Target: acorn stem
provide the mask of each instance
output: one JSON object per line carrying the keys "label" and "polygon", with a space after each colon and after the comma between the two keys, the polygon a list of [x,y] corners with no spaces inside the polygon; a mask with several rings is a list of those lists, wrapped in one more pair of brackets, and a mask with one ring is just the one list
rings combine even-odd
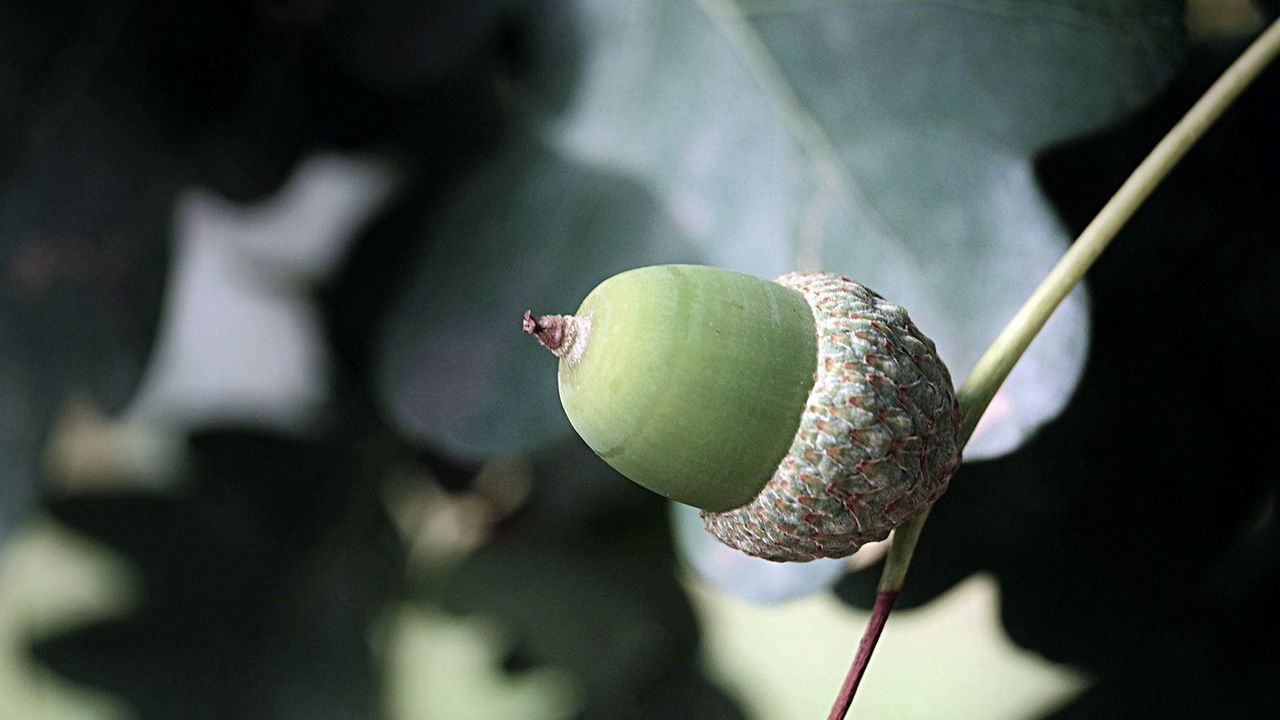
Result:
{"label": "acorn stem", "polygon": [[539,343],[560,358],[568,358],[573,356],[581,333],[579,332],[581,324],[576,316],[564,315],[548,315],[534,316],[528,308],[523,315],[522,328],[524,332],[535,336]]}
{"label": "acorn stem", "polygon": [[[962,449],[1000,386],[1053,312],[1134,213],[1185,154],[1280,51],[1280,20],[1276,20],[1251,44],[1164,137],[1133,172],[1052,269],[985,352],[956,394],[964,416],[959,434]],[[828,720],[843,720],[895,600],[904,583],[920,534],[929,514],[927,509],[897,528],[880,578],[875,605],[854,659]]]}
{"label": "acorn stem", "polygon": [[827,720],[842,720],[847,713],[875,646],[881,634],[898,596],[898,591],[881,591],[877,592],[873,608],[850,671],[847,675]]}

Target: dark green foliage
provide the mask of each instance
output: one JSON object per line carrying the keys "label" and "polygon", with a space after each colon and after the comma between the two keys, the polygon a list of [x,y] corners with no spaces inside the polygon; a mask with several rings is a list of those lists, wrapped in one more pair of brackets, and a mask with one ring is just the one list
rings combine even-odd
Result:
{"label": "dark green foliage", "polygon": [[522,510],[446,580],[443,605],[455,613],[495,616],[514,632],[514,644],[509,664],[514,671],[525,665],[548,663],[569,670],[583,685],[585,698],[579,718],[724,719],[742,718],[729,700],[704,677],[699,664],[697,624],[685,595],[676,581],[666,501],[624,479],[577,440],[553,446],[534,461],[532,492]]}
{"label": "dark green foliage", "polygon": [[47,429],[64,398],[73,393],[88,394],[106,409],[119,410],[129,400],[141,375],[156,328],[168,259],[166,232],[177,182],[175,165],[163,145],[137,125],[143,114],[123,77],[131,77],[120,54],[112,51],[123,21],[114,3],[99,3],[83,9],[23,4],[0,6],[0,42],[6,61],[0,65],[0,286],[0,508],[0,541],[24,514],[35,494],[36,470]]}
{"label": "dark green foliage", "polygon": [[341,440],[306,443],[241,431],[206,431],[191,436],[191,467],[175,495],[125,494],[79,496],[50,503],[49,510],[62,522],[126,555],[139,572],[144,592],[140,608],[123,618],[89,626],[39,643],[34,654],[65,675],[117,692],[146,719],[201,718],[360,720],[374,716],[379,703],[379,667],[370,644],[368,628],[398,591],[403,562],[399,541],[383,512],[376,487],[361,475],[377,465]]}
{"label": "dark green foliage", "polygon": [[[195,185],[242,203],[269,200],[308,154],[335,149],[392,157],[402,177],[396,194],[357,235],[334,273],[276,289],[319,307],[330,353],[329,406],[305,438],[238,425],[189,432],[191,459],[171,493],[113,492],[43,499],[53,518],[124,555],[142,580],[141,604],[129,615],[35,641],[34,656],[64,675],[116,693],[148,720],[365,719],[380,713],[379,618],[402,599],[494,619],[511,634],[508,672],[551,663],[568,671],[583,689],[581,718],[740,718],[741,710],[702,673],[698,623],[679,585],[665,506],[564,437],[549,364],[517,329],[521,310],[564,310],[607,273],[645,262],[699,259],[766,273],[792,269],[806,217],[830,237],[816,255],[829,268],[899,284],[914,317],[933,312],[961,356],[974,357],[1047,263],[1241,45],[1202,47],[1183,59],[1179,2],[1064,0],[1029,3],[801,3],[793,13],[745,2],[751,26],[833,145],[830,167],[806,155],[723,32],[695,3],[651,4],[650,67],[608,64],[626,14],[583,13],[580,2],[283,0],[162,2],[69,0],[0,3],[0,541],[38,500],[39,462],[52,421],[73,394],[118,412],[131,400],[150,355],[176,239],[172,227],[177,193]],[[1274,68],[1153,199],[1090,275],[1092,332],[1083,379],[1066,412],[1013,456],[965,466],[936,510],[901,600],[918,606],[980,568],[1000,578],[1004,625],[1018,644],[1085,670],[1097,683],[1057,717],[1275,717],[1274,607],[1280,584],[1273,462],[1280,266],[1277,262],[1280,77]],[[405,552],[385,515],[383,486],[394,471],[467,493],[483,459],[535,448],[532,494],[451,572],[405,576]],[[1068,392],[1087,332],[1082,311],[1049,340],[1028,383],[1052,386],[1046,418]],[[849,54],[814,40],[844,22],[862,33]],[[869,602],[874,573],[860,573],[837,589],[850,602]],[[618,102],[601,104],[595,79],[620,69]],[[595,105],[575,141],[566,130],[591,86]],[[1141,106],[1180,70],[1180,80],[1138,116],[1105,130]],[[694,145],[722,164],[706,172]]]}

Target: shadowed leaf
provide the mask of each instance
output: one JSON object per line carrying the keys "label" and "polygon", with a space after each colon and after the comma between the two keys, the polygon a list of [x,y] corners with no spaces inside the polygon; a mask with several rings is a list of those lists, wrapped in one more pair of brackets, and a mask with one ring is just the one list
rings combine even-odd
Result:
{"label": "shadowed leaf", "polygon": [[535,461],[533,491],[524,509],[444,581],[444,607],[458,614],[490,616],[512,632],[515,665],[550,664],[569,671],[584,689],[581,718],[741,718],[741,714],[720,691],[709,683],[697,666],[698,642],[695,618],[675,575],[676,566],[666,521],[666,502],[617,475],[579,442],[561,444]]}
{"label": "shadowed leaf", "polygon": [[59,672],[119,693],[144,718],[300,718],[363,720],[372,716],[378,703],[378,666],[370,646],[370,626],[396,590],[402,561],[397,541],[378,504],[375,486],[348,476],[356,467],[336,444],[303,444],[275,437],[236,432],[207,432],[192,438],[193,469],[184,489],[174,498],[129,494],[68,498],[50,506],[58,519],[124,553],[138,569],[144,590],[141,607],[123,618],[93,625],[39,642],[34,654]]}
{"label": "shadowed leaf", "polygon": [[[543,76],[517,88],[532,147],[544,142],[597,177],[630,178],[610,184],[510,149],[454,197],[437,232],[456,250],[431,257],[393,315],[383,350],[382,395],[400,429],[420,440],[469,456],[526,450],[568,428],[557,406],[550,363],[536,365],[500,318],[534,304],[542,312],[568,312],[607,271],[648,263],[693,260],[768,276],[815,266],[851,275],[905,306],[935,340],[954,374],[961,377],[1063,249],[1068,239],[1036,187],[1031,158],[1039,150],[1117,120],[1138,107],[1168,79],[1180,54],[1179,7],[1173,2],[907,3],[579,1],[558,4],[580,46],[564,69],[576,79],[576,91],[558,114],[548,116],[536,90],[555,86]],[[1087,337],[1082,293],[1074,294],[1016,370],[996,412],[970,448],[971,457],[1008,452],[1061,408],[1081,371]],[[634,214],[635,198],[644,198],[650,208]],[[484,259],[482,271],[460,261]],[[414,348],[404,338],[431,338]],[[534,42],[563,47],[534,33]]]}

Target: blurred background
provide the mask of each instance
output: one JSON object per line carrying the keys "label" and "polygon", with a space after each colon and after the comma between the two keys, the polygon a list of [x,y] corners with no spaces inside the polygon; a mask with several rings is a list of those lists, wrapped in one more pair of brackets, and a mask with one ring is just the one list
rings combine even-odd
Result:
{"label": "blurred background", "polygon": [[[933,338],[958,381],[1064,248],[1168,127],[1280,10],[1277,1],[1074,0],[838,3],[813,0],[188,0],[0,1],[0,717],[67,720],[811,718],[825,715],[865,623],[884,547],[868,547],[849,560],[782,566],[742,557],[708,540],[694,515],[619,478],[572,435],[555,396],[554,361],[518,331],[522,311],[566,312],[607,275],[650,262],[706,262],[765,276],[818,267],[851,275],[903,305]],[[1276,517],[1280,318],[1280,68],[1268,70],[1140,212],[1048,326],[992,405],[924,536],[907,586],[854,706],[855,718],[1275,718],[1280,711],[1280,528]]]}

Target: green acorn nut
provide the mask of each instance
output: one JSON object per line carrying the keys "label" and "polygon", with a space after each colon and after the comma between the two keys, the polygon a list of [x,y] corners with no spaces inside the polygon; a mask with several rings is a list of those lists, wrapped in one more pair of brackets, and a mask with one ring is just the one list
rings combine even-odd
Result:
{"label": "green acorn nut", "polygon": [[559,357],[559,392],[571,424],[595,452],[625,476],[657,493],[701,509],[707,530],[720,540],[749,554],[783,562],[848,556],[865,543],[884,539],[893,528],[933,503],[942,494],[959,461],[960,411],[949,374],[932,342],[915,327],[903,309],[853,281],[831,273],[790,273],[770,282],[743,274],[704,266],[668,265],[636,269],[611,277],[592,290],[574,316],[525,314],[524,328]]}

